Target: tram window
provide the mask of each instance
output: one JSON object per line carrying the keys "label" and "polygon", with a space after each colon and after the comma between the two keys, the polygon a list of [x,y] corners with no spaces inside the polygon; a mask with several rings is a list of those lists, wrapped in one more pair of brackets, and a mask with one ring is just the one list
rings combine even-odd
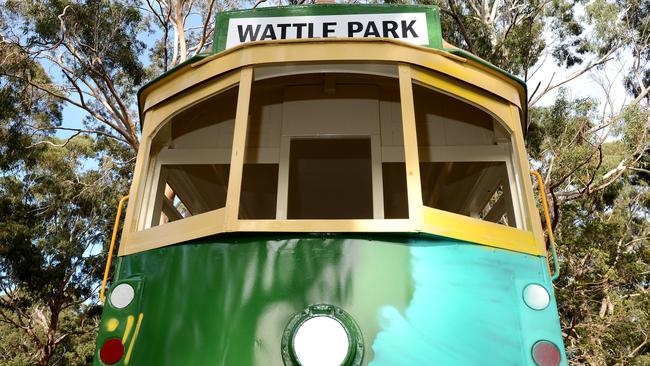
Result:
{"label": "tram window", "polygon": [[291,142],[289,173],[288,219],[354,219],[365,218],[369,219],[373,218],[372,173],[370,139],[326,139],[296,139]]}
{"label": "tram window", "polygon": [[382,164],[382,172],[384,195],[384,210],[386,219],[408,218],[408,202],[406,182],[406,176],[405,163],[395,162],[387,162]]}
{"label": "tram window", "polygon": [[504,162],[424,162],[419,164],[422,183],[423,203],[427,206],[510,226],[515,226],[514,209],[509,195],[507,170]]}
{"label": "tram window", "polygon": [[239,210],[239,219],[347,219],[408,218],[401,111],[399,101],[399,86],[396,78],[356,74],[312,73],[271,78],[253,81],[251,92],[245,161]]}
{"label": "tram window", "polygon": [[151,191],[153,197],[143,213],[145,221],[144,227],[156,226],[225,207],[228,184],[238,89],[235,87],[198,102],[174,116],[161,129],[153,140],[151,153],[154,157]]}
{"label": "tram window", "polygon": [[239,218],[244,219],[271,219],[275,218],[276,211],[278,168],[278,164],[244,164],[243,171],[240,204]]}
{"label": "tram window", "polygon": [[160,200],[162,204],[160,208],[160,216],[157,220],[159,224],[175,221],[184,218],[217,209],[225,206],[229,169],[229,165],[223,164],[215,164],[211,165],[166,165],[161,168],[161,177],[165,177],[164,191],[161,190]]}
{"label": "tram window", "polygon": [[[507,147],[509,140],[505,131],[491,115],[468,103],[414,83],[413,89],[423,202],[426,206],[513,227],[517,226],[507,164],[510,158]],[[494,150],[499,145],[507,145],[502,149]]]}

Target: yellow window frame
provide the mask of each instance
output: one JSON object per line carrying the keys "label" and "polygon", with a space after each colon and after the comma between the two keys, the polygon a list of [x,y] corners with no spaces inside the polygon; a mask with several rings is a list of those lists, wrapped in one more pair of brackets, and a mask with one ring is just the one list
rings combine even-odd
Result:
{"label": "yellow window frame", "polygon": [[[221,63],[212,64],[220,59],[215,57],[191,67],[198,75],[174,84],[164,83],[150,92],[152,103],[145,95],[144,127],[130,194],[134,201],[127,210],[120,255],[131,254],[215,234],[230,232],[261,232],[272,231],[295,232],[407,232],[432,234],[537,255],[545,255],[541,228],[532,197],[532,187],[529,179],[518,179],[522,187],[525,209],[526,230],[517,229],[423,206],[421,192],[417,138],[415,127],[412,85],[415,81],[480,106],[505,123],[512,136],[517,173],[522,177],[529,171],[519,116],[519,107],[502,96],[496,96],[483,88],[462,86],[460,81],[451,77],[449,73],[458,73],[457,77],[466,76],[469,65],[461,64],[446,56],[435,55],[444,62],[433,65],[430,60],[416,53],[417,48],[390,44],[396,49],[405,48],[411,53],[400,56],[393,52],[383,59],[411,59],[415,64],[397,61],[403,126],[409,214],[409,219],[311,220],[243,220],[238,218],[239,203],[251,90],[254,73],[253,65],[237,69]],[[156,155],[150,154],[155,136],[162,130],[173,115],[206,98],[239,84],[239,90],[226,207],[141,231],[142,210],[150,204]],[[344,58],[345,51],[320,44],[318,56],[310,55],[310,61],[320,56],[319,62],[354,60],[355,54],[348,54]],[[487,79],[497,78],[473,68],[472,81],[479,75]],[[365,57],[379,60],[376,47],[365,47],[371,54]],[[284,56],[289,61],[300,58],[294,53]],[[236,50],[226,53],[223,57],[237,55]],[[501,80],[497,87],[506,88],[508,84]],[[189,87],[200,80],[209,80],[194,87]],[[248,55],[246,64],[255,65]],[[267,49],[262,50],[274,54],[279,51]],[[253,51],[254,47],[245,48],[239,51]],[[367,41],[363,46],[378,46]],[[261,58],[268,64],[270,55]],[[324,52],[331,48],[334,52]]]}

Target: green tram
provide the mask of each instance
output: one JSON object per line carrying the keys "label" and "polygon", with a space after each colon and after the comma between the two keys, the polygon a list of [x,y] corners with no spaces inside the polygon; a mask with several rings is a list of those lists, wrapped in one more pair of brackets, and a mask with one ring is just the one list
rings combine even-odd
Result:
{"label": "green tram", "polygon": [[526,126],[526,86],[521,80],[442,40],[438,8],[422,6],[334,5],[277,7],[218,14],[212,53],[194,57],[144,86],[138,94],[142,136],[112,284],[106,291],[94,365],[174,366],[225,365],[367,365],[378,366],[457,365],[529,365],[554,366],[567,364],[552,284],[557,272],[555,251],[548,255],[524,145]]}

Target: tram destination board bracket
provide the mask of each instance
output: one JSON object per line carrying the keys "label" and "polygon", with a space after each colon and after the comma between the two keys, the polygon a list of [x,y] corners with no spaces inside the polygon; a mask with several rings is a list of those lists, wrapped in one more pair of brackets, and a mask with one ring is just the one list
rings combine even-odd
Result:
{"label": "tram destination board bracket", "polygon": [[214,54],[248,42],[299,39],[314,39],[337,38],[341,39],[378,38],[394,39],[421,46],[442,49],[442,42],[439,9],[435,6],[401,5],[357,5],[323,4],[324,5],[291,6],[231,11],[219,13],[216,17],[216,31],[214,37]]}

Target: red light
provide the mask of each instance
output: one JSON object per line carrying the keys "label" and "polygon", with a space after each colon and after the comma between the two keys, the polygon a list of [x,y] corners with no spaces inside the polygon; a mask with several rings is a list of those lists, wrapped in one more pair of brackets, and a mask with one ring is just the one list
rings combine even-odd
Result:
{"label": "red light", "polygon": [[119,338],[112,338],[105,341],[100,350],[99,356],[101,361],[106,364],[112,365],[120,361],[124,353],[124,346]]}
{"label": "red light", "polygon": [[558,348],[552,343],[548,341],[538,341],[533,347],[532,351],[532,355],[534,360],[538,366],[558,366],[561,361],[561,354]]}

